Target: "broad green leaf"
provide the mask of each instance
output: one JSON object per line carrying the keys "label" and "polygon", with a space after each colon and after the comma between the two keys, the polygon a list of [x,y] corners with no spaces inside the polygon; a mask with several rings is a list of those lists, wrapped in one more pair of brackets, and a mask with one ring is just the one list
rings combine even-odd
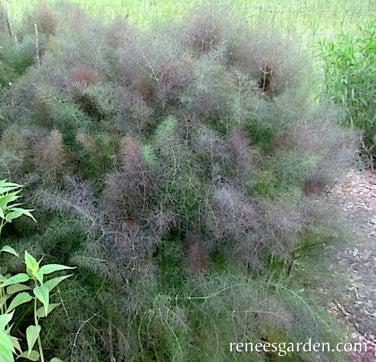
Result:
{"label": "broad green leaf", "polygon": [[27,273],[32,276],[36,276],[35,275],[39,270],[39,264],[33,256],[26,251],[25,250],[25,254],[24,258],[27,270]]}
{"label": "broad green leaf", "polygon": [[75,269],[75,267],[70,267],[58,264],[49,264],[41,267],[41,270],[43,274],[48,274],[52,273],[56,271],[70,269]]}
{"label": "broad green leaf", "polygon": [[32,289],[28,286],[23,284],[15,284],[10,286],[7,289],[7,294],[12,295],[21,291],[30,290]]}
{"label": "broad green leaf", "polygon": [[21,283],[28,281],[31,278],[25,273],[19,273],[9,278],[5,281],[0,284],[0,287],[3,288],[10,285]]}
{"label": "broad green leaf", "polygon": [[44,285],[33,288],[33,291],[36,297],[40,300],[44,307],[45,312],[46,316],[48,314],[49,302],[49,292],[48,288]]}
{"label": "broad green leaf", "polygon": [[27,355],[30,356],[30,355],[39,335],[41,330],[41,326],[39,325],[34,326],[33,324],[26,329],[26,335],[28,350]]}
{"label": "broad green leaf", "polygon": [[5,220],[10,223],[13,221],[13,220],[18,218],[24,214],[22,209],[20,208],[16,208],[14,209],[5,215]]}
{"label": "broad green leaf", "polygon": [[7,205],[7,207],[3,210],[6,210],[11,211],[12,209],[17,207],[23,205],[22,203],[13,203],[9,205]]}
{"label": "broad green leaf", "polygon": [[12,337],[4,331],[0,330],[0,345],[2,345],[11,350],[14,351],[14,347],[12,341]]}
{"label": "broad green leaf", "polygon": [[22,185],[14,184],[16,183],[6,182],[6,180],[2,180],[1,182],[0,180],[0,194],[3,194],[16,189],[24,187]]}
{"label": "broad green leaf", "polygon": [[14,362],[14,359],[13,352],[12,352],[4,346],[0,344],[0,362]]}
{"label": "broad green leaf", "polygon": [[36,275],[34,275],[36,279],[41,283],[39,284],[43,284],[43,274],[40,268],[35,274]]}
{"label": "broad green leaf", "polygon": [[11,182],[9,182],[5,179],[4,179],[0,181],[0,193],[3,192],[2,189],[4,187],[14,186],[15,187],[23,187],[23,185],[21,185]]}
{"label": "broad green leaf", "polygon": [[21,353],[22,353],[22,350],[17,338],[12,336],[10,336],[11,340],[12,343],[15,349]]}
{"label": "broad green leaf", "polygon": [[13,255],[19,257],[19,255],[11,246],[7,245],[6,245],[1,248],[0,253],[3,252],[5,252]]}
{"label": "broad green leaf", "polygon": [[13,354],[15,351],[14,347],[12,343],[11,336],[2,330],[0,330],[0,362],[13,362],[14,360]]}
{"label": "broad green leaf", "polygon": [[39,353],[37,351],[33,350],[29,352],[31,353],[30,354],[27,352],[26,351],[20,354],[19,357],[25,358],[31,361],[39,361]]}
{"label": "broad green leaf", "polygon": [[3,195],[0,196],[0,208],[4,209],[9,208],[11,207],[7,205],[10,203],[18,199],[20,196],[16,195],[21,191],[19,190],[17,191]]}
{"label": "broad green leaf", "polygon": [[46,317],[49,314],[57,307],[61,304],[59,303],[51,303],[48,308],[47,314],[46,315],[44,307],[40,307],[36,312],[37,317],[42,318]]}
{"label": "broad green leaf", "polygon": [[18,294],[14,297],[7,310],[8,313],[20,305],[28,302],[33,299],[27,292],[23,292]]}
{"label": "broad green leaf", "polygon": [[0,330],[5,330],[6,326],[8,325],[12,318],[14,313],[14,310],[12,313],[8,313],[2,314],[0,316]]}
{"label": "broad green leaf", "polygon": [[55,357],[53,358],[52,358],[50,362],[64,362],[60,359]]}
{"label": "broad green leaf", "polygon": [[14,347],[12,341],[12,337],[4,331],[2,330],[0,330],[0,345],[1,345],[5,347],[13,352],[14,352]]}
{"label": "broad green leaf", "polygon": [[[6,350],[10,351],[12,354],[15,350],[14,347],[12,343],[11,336],[7,334],[3,331],[0,331],[0,347],[2,347]],[[1,354],[1,351],[0,354],[3,357]]]}
{"label": "broad green leaf", "polygon": [[19,208],[15,207],[17,208],[12,208],[12,211],[5,215],[5,220],[10,223],[15,219],[18,218],[23,215],[27,216],[36,221],[34,217],[30,212],[35,210],[29,210],[21,208]]}
{"label": "broad green leaf", "polygon": [[5,194],[9,192],[17,189],[18,188],[20,187],[16,186],[5,186],[3,188],[0,184],[0,194]]}
{"label": "broad green leaf", "polygon": [[70,275],[62,276],[53,278],[45,282],[44,284],[48,289],[50,293],[59,283],[65,279],[73,275],[71,273]]}
{"label": "broad green leaf", "polygon": [[33,209],[22,209],[23,211],[23,215],[24,215],[30,218],[35,222],[37,222],[37,221],[31,213],[31,212],[35,210]]}

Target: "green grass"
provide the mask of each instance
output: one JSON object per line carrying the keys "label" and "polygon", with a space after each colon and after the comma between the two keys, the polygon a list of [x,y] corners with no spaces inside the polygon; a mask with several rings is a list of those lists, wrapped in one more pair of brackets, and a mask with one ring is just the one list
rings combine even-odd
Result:
{"label": "green grass", "polygon": [[353,36],[345,34],[339,37],[333,42],[322,42],[321,54],[325,76],[325,86],[324,94],[332,99],[344,109],[344,118],[342,123],[350,127],[355,127],[363,130],[363,142],[362,149],[370,158],[371,168],[373,168],[373,161],[376,151],[376,103],[375,99],[376,89],[375,83],[376,77],[376,20],[367,22],[360,27],[361,32],[360,36]]}
{"label": "green grass", "polygon": [[[356,31],[356,24],[361,23],[376,16],[376,0],[284,0],[280,1],[272,0],[233,0],[229,2],[246,15],[252,23],[259,22],[269,24],[288,33],[297,34],[308,44],[318,37],[325,38],[334,36],[342,31]],[[109,1],[101,0],[71,0],[67,2],[77,3],[91,13],[96,14],[102,14],[107,17],[112,18],[119,15],[126,16],[142,26],[146,26],[153,18],[162,19],[180,18],[189,8],[205,2],[204,0],[113,0]],[[19,19],[25,9],[29,8],[38,0],[9,0],[11,17]],[[56,2],[56,0],[44,0],[48,3]]]}

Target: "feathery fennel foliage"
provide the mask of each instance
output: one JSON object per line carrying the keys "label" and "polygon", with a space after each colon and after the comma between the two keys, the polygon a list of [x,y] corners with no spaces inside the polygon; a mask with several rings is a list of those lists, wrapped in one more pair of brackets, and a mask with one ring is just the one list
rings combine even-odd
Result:
{"label": "feathery fennel foliage", "polygon": [[[312,291],[301,288],[316,277],[308,271],[302,279],[301,268],[311,266],[304,261],[312,249],[325,254],[325,245],[345,237],[343,225],[324,196],[327,190],[351,162],[355,148],[354,134],[336,125],[336,114],[328,104],[313,104],[309,93],[307,59],[300,49],[278,34],[247,25],[246,20],[225,16],[226,9],[206,7],[194,11],[180,22],[152,26],[150,31],[139,31],[125,19],[115,19],[108,23],[70,7],[55,13],[36,11],[24,19],[36,19],[46,46],[41,53],[41,66],[33,66],[1,95],[0,173],[28,185],[29,197],[37,208],[38,226],[14,223],[4,237],[20,249],[32,247],[34,255],[45,254],[48,261],[80,266],[75,280],[60,289],[64,305],[46,325],[49,332],[44,347],[48,357],[58,353],[63,359],[72,361],[133,360],[236,360],[250,357],[229,353],[230,341],[300,342],[311,337],[318,341],[341,341],[347,338]],[[252,358],[261,361],[276,357],[256,353]],[[289,358],[310,358],[300,353]],[[9,262],[9,267],[17,269],[19,265]],[[333,360],[342,359],[333,353]]]}

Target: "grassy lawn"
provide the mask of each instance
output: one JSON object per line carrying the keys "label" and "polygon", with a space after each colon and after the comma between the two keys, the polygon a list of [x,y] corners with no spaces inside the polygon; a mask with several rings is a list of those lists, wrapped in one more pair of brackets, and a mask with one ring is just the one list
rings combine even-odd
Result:
{"label": "grassy lawn", "polygon": [[[279,1],[271,0],[233,0],[228,2],[248,17],[251,23],[261,22],[283,30],[284,32],[298,34],[309,44],[317,37],[330,37],[342,31],[356,31],[357,25],[376,16],[376,0],[283,0]],[[162,19],[178,18],[184,14],[190,7],[194,7],[201,3],[206,3],[202,0],[115,0],[69,0],[69,2],[81,4],[86,10],[94,14],[102,14],[110,18],[120,15],[126,16],[142,26],[146,26],[153,18]],[[11,15],[14,19],[20,18],[23,11],[31,6],[38,0],[9,0]],[[50,3],[56,2],[56,0],[44,0]]]}

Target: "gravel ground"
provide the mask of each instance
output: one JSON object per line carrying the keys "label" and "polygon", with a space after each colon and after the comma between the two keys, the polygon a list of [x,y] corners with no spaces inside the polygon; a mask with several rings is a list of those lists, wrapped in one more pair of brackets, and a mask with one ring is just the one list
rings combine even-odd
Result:
{"label": "gravel ground", "polygon": [[[354,353],[351,361],[376,361],[376,175],[369,172],[362,172],[350,170],[342,182],[340,182],[332,189],[330,197],[340,204],[348,216],[348,220],[356,225],[360,229],[361,233],[355,234],[353,244],[332,249],[336,262],[332,266],[332,271],[343,277],[348,281],[341,300],[329,304],[328,309],[334,313],[343,321],[350,332],[354,340],[367,343],[368,347],[367,353]],[[365,235],[360,238],[360,234]]]}

